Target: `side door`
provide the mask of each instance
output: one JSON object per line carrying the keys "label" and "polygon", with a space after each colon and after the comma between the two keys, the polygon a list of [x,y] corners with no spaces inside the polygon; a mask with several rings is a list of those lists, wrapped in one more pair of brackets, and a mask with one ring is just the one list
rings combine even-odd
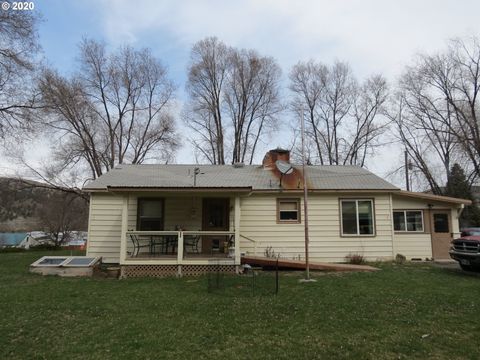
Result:
{"label": "side door", "polygon": [[432,231],[431,235],[432,239],[432,255],[435,260],[444,259],[450,259],[449,253],[450,243],[452,239],[451,228],[450,211],[446,210],[434,210],[431,212],[432,222]]}
{"label": "side door", "polygon": [[[203,198],[202,225],[202,231],[229,231],[229,198]],[[202,236],[202,254],[211,255],[224,252],[223,245],[224,247],[225,236]]]}

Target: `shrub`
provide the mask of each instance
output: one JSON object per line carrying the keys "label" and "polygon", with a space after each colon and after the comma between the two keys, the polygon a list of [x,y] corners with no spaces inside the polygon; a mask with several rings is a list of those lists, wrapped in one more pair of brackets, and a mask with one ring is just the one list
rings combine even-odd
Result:
{"label": "shrub", "polygon": [[346,262],[350,264],[353,264],[358,265],[363,264],[366,262],[364,256],[360,254],[353,253],[349,253],[345,258]]}
{"label": "shrub", "polygon": [[267,258],[275,258],[277,257],[277,253],[276,255],[275,252],[271,246],[267,247],[264,251],[264,256]]}
{"label": "shrub", "polygon": [[406,259],[406,257],[405,256],[401,254],[397,254],[395,258],[395,263],[400,264],[401,264],[405,263]]}

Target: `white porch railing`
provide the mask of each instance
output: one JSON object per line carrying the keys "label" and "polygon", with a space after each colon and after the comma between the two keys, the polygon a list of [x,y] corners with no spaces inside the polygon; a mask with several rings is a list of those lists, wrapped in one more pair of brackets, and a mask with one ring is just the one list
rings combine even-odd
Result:
{"label": "white porch railing", "polygon": [[[235,239],[236,231],[127,231],[125,234],[125,261],[144,259],[148,260],[159,259],[172,260],[176,259],[178,264],[183,264],[185,259],[192,259],[227,258],[236,259],[239,252],[239,248]],[[211,241],[217,242],[216,248],[206,249],[202,248],[202,241],[203,237],[209,237]]]}
{"label": "white porch railing", "polygon": [[[129,198],[126,194],[123,198],[121,229],[120,256],[120,264],[133,263],[139,264],[148,263],[166,263],[170,264],[174,263],[178,264],[194,262],[194,260],[184,258],[184,253],[185,245],[184,240],[185,236],[190,237],[217,236],[226,238],[229,250],[233,246],[234,264],[239,265],[240,261],[240,199],[239,195],[235,195],[234,212],[234,218],[233,231],[128,231],[129,217]],[[143,252],[152,253],[152,248],[155,256],[156,246],[162,246],[162,240],[159,245],[155,243],[155,239],[168,239],[171,243],[176,244],[177,253],[168,254],[168,249],[166,255],[168,261],[161,258],[151,257],[148,261],[145,258],[139,259],[140,249]],[[132,240],[132,236],[137,237],[138,245],[146,245],[137,249]],[[208,260],[198,260],[195,262],[199,264],[203,261],[208,264]],[[232,261],[229,258],[224,260]]]}

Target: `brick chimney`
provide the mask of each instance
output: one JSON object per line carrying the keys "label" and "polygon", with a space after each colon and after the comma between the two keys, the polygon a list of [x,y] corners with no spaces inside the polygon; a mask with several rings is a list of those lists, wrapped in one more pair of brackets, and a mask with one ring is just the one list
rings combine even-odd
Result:
{"label": "brick chimney", "polygon": [[264,169],[275,169],[275,163],[277,160],[281,160],[287,162],[289,162],[290,158],[290,151],[285,149],[277,148],[278,149],[273,149],[267,152],[263,159],[262,164]]}

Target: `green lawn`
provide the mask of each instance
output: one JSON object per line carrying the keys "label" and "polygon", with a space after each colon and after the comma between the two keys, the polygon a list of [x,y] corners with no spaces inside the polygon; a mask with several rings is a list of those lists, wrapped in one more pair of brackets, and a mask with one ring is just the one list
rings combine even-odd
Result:
{"label": "green lawn", "polygon": [[317,283],[298,284],[301,274],[287,273],[280,277],[280,293],[276,296],[259,293],[254,297],[249,288],[241,285],[245,278],[228,279],[238,285],[213,293],[207,292],[207,278],[159,279],[77,279],[39,276],[28,273],[28,265],[44,253],[0,253],[0,359],[202,359],[209,358],[242,359],[348,359],[480,359],[480,276],[423,264],[397,266],[384,264],[381,271],[373,273],[313,273]]}

